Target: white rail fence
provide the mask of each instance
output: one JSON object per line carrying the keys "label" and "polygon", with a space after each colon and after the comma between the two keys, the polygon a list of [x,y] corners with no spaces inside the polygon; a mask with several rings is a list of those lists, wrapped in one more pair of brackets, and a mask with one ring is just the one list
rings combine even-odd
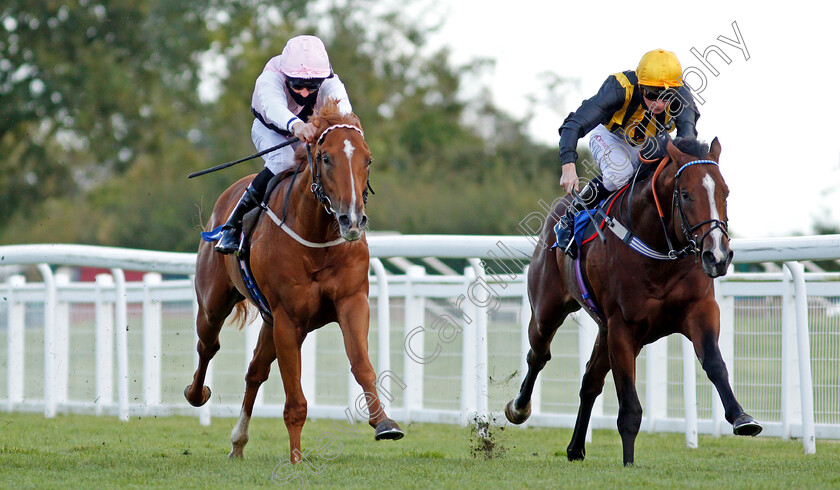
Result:
{"label": "white rail fence", "polygon": [[[72,245],[0,246],[0,272],[20,263],[36,265],[43,282],[26,282],[22,275],[11,275],[0,287],[0,346],[0,408],[7,411],[43,412],[47,418],[64,411],[116,416],[128,422],[130,415],[193,414],[206,425],[213,416],[237,416],[247,367],[258,335],[258,320],[239,332],[227,327],[221,332],[222,349],[211,364],[207,383],[214,390],[210,403],[198,409],[188,406],[182,394],[195,368],[195,297],[192,283],[195,255]],[[516,394],[523,374],[530,312],[522,269],[535,245],[529,237],[423,236],[369,237],[371,252],[371,359],[380,374],[380,389],[389,414],[397,420],[464,424],[478,416],[502,420],[502,406]],[[806,273],[800,261],[840,259],[840,235],[732,241],[736,263],[783,262],[782,273],[730,273],[715,285],[721,310],[721,347],[736,395],[743,406],[766,427],[762,435],[802,438],[806,454],[815,452],[815,438],[840,439],[840,274]],[[637,387],[645,409],[642,430],[685,432],[688,446],[697,446],[697,433],[731,434],[720,403],[686,339],[673,336],[645,347],[637,363]],[[597,330],[590,318],[581,315],[567,320],[552,341],[553,356],[535,387],[530,425],[572,427],[577,414],[579,383]],[[309,335],[304,345],[302,382],[312,418],[343,418],[362,393],[350,373],[339,329],[329,325]],[[280,379],[276,374],[263,386],[255,406],[255,416],[282,417],[284,397]],[[614,428],[617,404],[610,376],[593,412],[593,428]],[[56,266],[96,266],[111,270],[90,282],[74,282]],[[428,258],[426,267],[410,265],[404,273],[388,273],[385,266],[411,264],[404,258]],[[469,258],[464,274],[454,273],[438,259]],[[123,270],[149,271],[141,282],[126,281]],[[433,270],[451,272],[433,276]]]}

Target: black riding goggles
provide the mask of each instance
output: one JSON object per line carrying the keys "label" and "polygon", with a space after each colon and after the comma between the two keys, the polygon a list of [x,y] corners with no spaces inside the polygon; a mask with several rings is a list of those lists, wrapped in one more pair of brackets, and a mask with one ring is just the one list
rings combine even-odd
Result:
{"label": "black riding goggles", "polygon": [[294,90],[299,91],[305,88],[310,91],[314,91],[318,90],[323,82],[323,79],[319,78],[312,78],[308,79],[304,78],[288,78],[287,81],[290,88]]}
{"label": "black riding goggles", "polygon": [[657,100],[667,93],[668,89],[657,87],[642,87],[642,92],[645,98],[652,100]]}

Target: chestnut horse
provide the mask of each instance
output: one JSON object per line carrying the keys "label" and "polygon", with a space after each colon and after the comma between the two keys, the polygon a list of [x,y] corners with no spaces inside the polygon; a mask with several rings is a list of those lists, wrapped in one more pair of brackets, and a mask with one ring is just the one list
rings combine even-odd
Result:
{"label": "chestnut horse", "polygon": [[[717,165],[721,147],[716,137],[710,148],[692,139],[668,142],[668,153],[650,180],[637,184],[636,197],[624,192],[612,206],[618,209],[609,229],[604,230],[606,241],[594,240],[581,247],[579,266],[583,273],[579,283],[575,262],[558,249],[537,245],[528,275],[528,289],[532,313],[529,328],[530,350],[527,355],[528,370],[517,397],[507,405],[505,412],[509,421],[519,425],[529,417],[531,396],[537,375],[551,357],[549,343],[567,315],[583,307],[599,323],[599,332],[581,384],[579,413],[567,454],[568,460],[583,460],[585,437],[595,399],[602,391],[606,374],[612,369],[619,406],[617,424],[622,441],[624,465],[633,465],[634,445],[642,420],[642,409],[635,387],[635,360],[643,346],[670,334],[679,333],[690,339],[705,372],[717,390],[725,408],[725,416],[736,435],[756,435],[763,429],[738,403],[729,384],[727,370],[718,347],[719,327],[719,308],[715,300],[713,278],[725,275],[733,254],[728,246],[726,200],[729,191]],[[541,235],[541,245],[554,243],[553,227],[567,204],[560,202],[547,221]],[[591,296],[584,297],[581,289],[587,289]]]}
{"label": "chestnut horse", "polygon": [[[400,439],[404,434],[395,422],[386,416],[377,394],[375,373],[368,356],[369,307],[368,296],[369,251],[364,234],[366,223],[365,207],[371,155],[356,115],[342,115],[332,99],[311,120],[318,129],[317,143],[310,149],[301,145],[295,154],[300,175],[283,181],[266,201],[274,216],[261,215],[251,234],[249,256],[254,278],[270,309],[274,324],[263,322],[254,354],[246,375],[246,388],[240,416],[231,436],[232,448],[229,457],[241,457],[248,438],[248,426],[259,387],[268,377],[271,365],[277,358],[285,392],[284,420],[289,434],[290,460],[295,463],[301,460],[301,433],[307,414],[307,402],[301,387],[301,346],[308,333],[330,322],[339,322],[353,375],[364,391],[369,411],[369,424],[375,428],[375,439]],[[236,305],[239,320],[244,319],[248,294],[239,271],[236,257],[215,252],[212,243],[202,242],[198,250],[195,282],[199,309],[197,323],[199,364],[192,383],[184,391],[189,404],[200,407],[210,398],[210,389],[203,384],[208,364],[220,347],[219,333],[225,320]],[[206,229],[211,230],[224,223],[252,178],[242,179],[231,186],[218,199]],[[283,229],[272,219],[284,215]]]}

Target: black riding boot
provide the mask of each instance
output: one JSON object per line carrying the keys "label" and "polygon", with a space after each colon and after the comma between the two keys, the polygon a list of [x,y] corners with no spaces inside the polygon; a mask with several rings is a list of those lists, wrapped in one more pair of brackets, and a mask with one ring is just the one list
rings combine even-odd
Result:
{"label": "black riding boot", "polygon": [[243,195],[229,218],[222,228],[222,235],[215,246],[215,250],[223,254],[229,254],[238,252],[241,244],[240,239],[242,220],[245,214],[256,207],[261,202],[266,191],[268,183],[274,175],[267,167],[260,171],[255,177]]}
{"label": "black riding boot", "polygon": [[577,212],[575,205],[578,201],[574,201],[571,206],[568,207],[565,214],[560,218],[560,226],[556,234],[557,242],[557,246],[562,250],[574,258],[569,249],[572,242],[574,225],[574,218]]}
{"label": "black riding boot", "polygon": [[240,246],[240,239],[242,220],[245,214],[259,204],[259,199],[254,196],[255,193],[251,187],[248,187],[239,201],[237,205],[227,221],[222,228],[222,235],[215,246],[215,250],[223,254],[231,254],[237,252]]}
{"label": "black riding boot", "polygon": [[557,233],[557,244],[568,256],[575,258],[577,254],[576,247],[573,240],[575,215],[585,208],[593,208],[610,193],[604,187],[600,176],[592,180],[583,188],[579,194],[579,198],[575,198],[567,209],[565,214],[560,219],[560,228]]}

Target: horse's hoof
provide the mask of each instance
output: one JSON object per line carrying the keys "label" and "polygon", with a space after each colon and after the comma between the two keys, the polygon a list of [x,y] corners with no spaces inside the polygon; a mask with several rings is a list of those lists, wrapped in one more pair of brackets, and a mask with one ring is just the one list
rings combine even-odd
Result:
{"label": "horse's hoof", "polygon": [[232,460],[236,459],[240,459],[244,457],[243,451],[243,447],[239,447],[233,446],[230,453],[229,452],[228,458]]}
{"label": "horse's hoof", "polygon": [[515,400],[511,400],[505,407],[505,414],[507,419],[512,423],[518,425],[524,423],[529,417],[531,413],[531,404],[530,400],[523,410],[517,410],[515,407]]}
{"label": "horse's hoof", "polygon": [[378,422],[375,428],[375,440],[398,440],[404,437],[404,434],[396,422],[388,418]]}
{"label": "horse's hoof", "polygon": [[581,461],[585,459],[585,448],[575,449],[570,446],[567,449],[567,459],[570,461]]}
{"label": "horse's hoof", "polygon": [[748,414],[743,414],[737,418],[733,424],[733,434],[741,436],[755,436],[762,432],[763,429],[761,425],[757,422]]}
{"label": "horse's hoof", "polygon": [[212,393],[209,387],[203,385],[202,392],[202,400],[197,402],[189,397],[189,393],[191,384],[184,389],[184,395],[186,399],[192,406],[197,407],[204,406],[210,398]]}

